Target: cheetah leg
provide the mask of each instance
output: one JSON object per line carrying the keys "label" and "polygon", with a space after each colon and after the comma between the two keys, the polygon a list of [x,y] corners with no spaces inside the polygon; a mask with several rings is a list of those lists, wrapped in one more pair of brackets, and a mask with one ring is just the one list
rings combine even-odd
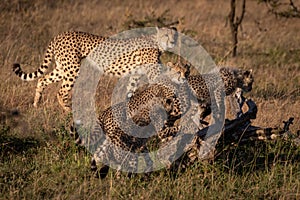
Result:
{"label": "cheetah leg", "polygon": [[62,77],[61,74],[63,73],[62,69],[56,68],[52,71],[52,72],[46,75],[45,77],[38,79],[38,84],[37,84],[35,96],[33,105],[35,106],[33,107],[37,107],[42,95],[43,90],[50,84],[53,83],[61,81]]}
{"label": "cheetah leg", "polygon": [[[78,71],[75,69],[79,69],[81,64],[79,58],[75,59],[71,64],[70,62],[70,68],[69,70],[64,72],[65,76],[63,77],[63,81],[59,91],[57,95],[57,98],[59,103],[63,108],[66,112],[71,112],[71,92],[70,92],[72,89],[76,79],[78,75]],[[71,76],[66,76],[66,74],[68,74]]]}
{"label": "cheetah leg", "polygon": [[91,164],[91,171],[95,173],[95,177],[98,178],[104,179],[107,175],[109,171],[109,166],[105,165],[102,165],[99,170],[98,170],[97,166],[96,161],[95,159],[92,159]]}
{"label": "cheetah leg", "polygon": [[234,95],[237,103],[238,105],[238,109],[236,111],[236,117],[240,117],[243,113],[242,109],[243,105],[245,102],[245,96],[244,98],[242,89],[238,88]]}
{"label": "cheetah leg", "polygon": [[[211,108],[212,114],[213,112],[212,120],[212,124],[216,125],[224,122],[225,108],[225,94],[222,90],[218,89],[214,92],[214,98],[211,98],[212,104]],[[209,158],[213,157],[215,149],[215,145],[220,135],[221,134],[215,134],[211,135],[206,135],[206,139],[205,140],[201,142],[201,146],[199,151],[198,152],[199,159],[202,159]],[[215,104],[213,104],[214,101]]]}
{"label": "cheetah leg", "polygon": [[154,127],[156,132],[158,132],[163,129],[168,116],[166,112],[162,106],[163,105],[154,105],[154,108],[150,111],[149,116]]}
{"label": "cheetah leg", "polygon": [[190,115],[192,120],[199,130],[203,129],[204,127],[204,125],[207,125],[210,124],[205,121],[204,120],[207,116],[211,114],[211,110],[210,105],[203,105],[197,102],[192,101],[192,107],[189,115]]}
{"label": "cheetah leg", "polygon": [[211,114],[211,109],[210,105],[207,105],[203,106],[199,105],[198,110],[199,115],[200,113],[200,121],[201,125],[207,125],[205,126],[209,125],[209,123],[203,120],[207,117],[207,116]]}
{"label": "cheetah leg", "polygon": [[131,98],[139,86],[139,82],[141,75],[135,74],[129,77],[129,84],[126,89],[127,89],[127,98]]}
{"label": "cheetah leg", "polygon": [[71,91],[73,87],[74,82],[74,78],[69,78],[71,79],[64,78],[63,82],[59,91],[57,95],[57,98],[59,103],[63,108],[66,112],[70,112],[71,110]]}
{"label": "cheetah leg", "polygon": [[211,103],[212,119],[211,124],[218,123],[222,123],[224,119],[225,111],[225,93],[218,88],[218,89],[214,91],[214,97],[211,98]]}
{"label": "cheetah leg", "polygon": [[192,112],[194,113],[191,117],[192,120],[198,128],[200,130],[204,128],[201,122],[202,118],[201,120],[201,117],[200,117],[205,110],[199,105],[198,108],[197,108]]}
{"label": "cheetah leg", "polygon": [[73,139],[74,137],[75,143],[76,144],[82,146],[83,146],[84,143],[80,137],[77,131],[75,124],[73,123],[70,127],[70,134],[69,134]]}
{"label": "cheetah leg", "polygon": [[235,93],[229,96],[228,98],[230,105],[231,109],[231,113],[234,115],[235,115],[236,118],[240,117],[243,113],[242,109],[243,105],[245,102],[245,96],[244,98],[242,89],[238,88]]}

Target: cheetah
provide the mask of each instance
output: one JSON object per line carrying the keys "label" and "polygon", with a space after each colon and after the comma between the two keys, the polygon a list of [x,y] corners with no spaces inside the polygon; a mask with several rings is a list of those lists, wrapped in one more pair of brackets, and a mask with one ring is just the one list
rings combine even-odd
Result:
{"label": "cheetah", "polygon": [[[184,116],[180,123],[174,123],[174,127],[165,129],[160,132],[161,144],[162,147],[166,145],[173,147],[173,152],[179,149],[179,142],[182,140],[189,141],[189,143],[183,150],[191,163],[197,159],[209,158],[213,156],[214,147],[220,135],[204,136],[194,135],[198,130],[205,128],[198,123],[203,121],[202,120],[214,110],[216,112],[222,111],[222,106],[224,106],[224,97],[221,93],[220,85],[223,85],[225,96],[234,95],[238,92],[242,96],[242,92],[247,92],[251,91],[254,80],[252,70],[243,70],[235,68],[225,67],[221,67],[217,72],[213,72],[208,74],[188,76],[187,80],[193,95],[195,95],[197,102],[191,102],[191,108]],[[221,77],[222,82],[215,82],[217,74]],[[212,104],[214,100],[217,108],[211,108]],[[209,90],[213,90],[214,94],[215,95],[211,96]],[[178,135],[179,131],[184,134]],[[171,144],[167,143],[172,139]],[[193,110],[197,107],[197,111]],[[240,100],[236,97],[238,102]],[[173,163],[167,163],[170,165]],[[204,141],[205,136],[206,140]]]}
{"label": "cheetah", "polygon": [[[71,31],[60,34],[53,38],[49,44],[45,54],[43,63],[35,72],[29,73],[24,73],[19,63],[13,64],[13,71],[23,80],[30,81],[38,79],[33,106],[37,107],[44,89],[52,83],[63,81],[57,95],[58,102],[64,110],[69,112],[71,109],[70,101],[72,88],[80,70],[80,66],[83,59],[90,55],[97,63],[103,72],[103,74],[107,74],[118,77],[129,74],[133,71],[138,69],[142,66],[160,64],[160,56],[162,52],[174,47],[177,39],[177,33],[175,29],[161,28],[157,28],[157,33],[150,35],[127,39],[117,39],[104,37],[82,32],[75,31]],[[147,73],[149,72],[149,78],[152,79],[158,74],[160,69],[154,67],[150,69],[146,69]],[[45,75],[54,56],[56,66],[52,72]]]}
{"label": "cheetah", "polygon": [[[211,106],[213,101],[215,101],[216,105],[220,107],[223,104],[225,95],[227,96],[232,95],[239,91],[247,92],[251,91],[254,80],[252,70],[244,70],[235,68],[225,67],[221,67],[215,72],[210,73],[201,75],[188,76],[187,79],[193,93],[196,97],[199,103],[202,107],[207,108]],[[221,81],[218,82],[216,81],[219,76],[221,77]],[[210,95],[209,89],[213,91],[214,95]],[[220,93],[224,92],[224,96]],[[225,91],[221,91],[223,88]]]}
{"label": "cheetah", "polygon": [[[211,74],[196,75],[187,77],[188,86],[184,85],[178,86],[177,95],[174,90],[176,83],[164,81],[149,86],[143,90],[139,90],[132,96],[128,102],[123,102],[110,107],[101,113],[98,118],[98,127],[87,137],[80,140],[81,144],[86,143],[89,138],[93,144],[97,143],[95,152],[93,155],[92,168],[97,170],[97,165],[101,161],[109,162],[108,158],[113,158],[114,162],[119,162],[119,165],[126,158],[129,163],[132,170],[137,168],[137,158],[132,155],[124,155],[124,151],[137,152],[147,152],[146,144],[153,135],[158,138],[162,146],[175,137],[175,143],[173,140],[174,153],[181,137],[187,137],[186,141],[191,141],[191,145],[187,146],[183,151],[191,152],[191,149],[199,151],[200,146],[203,145],[202,139],[194,134],[200,129],[196,123],[192,118],[195,114],[191,107],[191,102],[193,99],[187,91],[191,90],[200,107],[208,109],[211,105],[211,100],[208,85],[212,85],[212,89],[218,90],[219,83],[215,83],[216,72]],[[247,92],[252,89],[253,80],[252,71],[241,70],[232,68],[221,68],[219,71],[225,90],[225,95],[231,95],[238,87]],[[101,140],[96,138],[104,134],[109,139],[102,143],[94,142]],[[189,152],[188,156],[191,160],[195,160],[195,155]],[[99,171],[106,171],[109,166],[105,165]],[[182,120],[183,117],[184,128],[181,123],[175,123],[176,120]],[[163,117],[161,111],[165,111],[168,115]],[[177,135],[180,131],[185,133],[185,136]],[[145,127],[151,123],[155,128]],[[205,116],[201,111],[200,118]],[[205,115],[209,115],[208,111]],[[134,121],[131,124],[130,120]]]}
{"label": "cheetah", "polygon": [[[82,146],[86,146],[94,151],[93,155],[92,166],[93,171],[97,171],[97,165],[103,161],[110,164],[125,167],[130,171],[136,170],[138,162],[136,156],[127,152],[147,152],[146,145],[148,141],[148,138],[155,137],[157,132],[159,132],[177,120],[185,112],[183,108],[189,108],[188,99],[179,101],[178,94],[187,95],[187,85],[183,84],[179,86],[167,79],[161,79],[159,83],[148,85],[147,84],[143,90],[138,90],[129,100],[128,102],[122,102],[112,106],[101,112],[99,115],[95,126],[92,130],[91,134],[83,135],[76,135],[76,143]],[[105,176],[109,167],[106,164],[99,169],[101,177]],[[149,157],[147,162],[152,162]],[[124,166],[126,162],[130,166]],[[164,131],[163,136],[165,137],[166,133]]]}

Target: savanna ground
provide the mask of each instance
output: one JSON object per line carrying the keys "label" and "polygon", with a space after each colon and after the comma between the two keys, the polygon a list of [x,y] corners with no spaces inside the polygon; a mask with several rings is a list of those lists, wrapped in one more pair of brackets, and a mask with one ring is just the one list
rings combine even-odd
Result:
{"label": "savanna ground", "polygon": [[[94,178],[89,170],[90,156],[84,149],[76,146],[68,135],[68,124],[71,119],[60,109],[55,95],[60,85],[52,85],[45,91],[40,107],[36,109],[32,106],[36,82],[23,82],[13,75],[11,63],[20,62],[26,71],[32,71],[40,65],[46,47],[50,39],[57,34],[69,30],[79,30],[100,35],[108,36],[127,29],[129,20],[141,20],[159,17],[168,9],[167,18],[171,21],[180,20],[178,30],[187,34],[199,42],[215,60],[216,64],[231,65],[246,69],[253,68],[255,77],[254,89],[247,96],[252,98],[258,106],[258,115],[252,124],[267,127],[283,126],[282,121],[295,116],[294,124],[290,130],[295,133],[300,129],[299,113],[300,109],[300,19],[291,19],[279,18],[269,13],[266,6],[255,1],[248,0],[246,13],[239,35],[238,57],[230,58],[230,30],[225,20],[229,12],[229,1],[206,0],[198,1],[129,1],[95,1],[75,1],[1,0],[0,5],[0,68],[0,112],[0,199],[7,199],[137,199],[251,199],[255,198],[300,199],[300,149],[289,142],[282,140],[262,142],[254,141],[247,144],[232,146],[220,146],[217,156],[211,164],[198,162],[184,171],[179,173],[163,170],[154,173],[145,181],[142,174],[129,179],[124,175],[117,179],[112,171],[105,180]],[[104,107],[109,101],[109,93],[113,87],[114,79],[104,78],[101,87]],[[300,2],[296,3],[300,8]]]}

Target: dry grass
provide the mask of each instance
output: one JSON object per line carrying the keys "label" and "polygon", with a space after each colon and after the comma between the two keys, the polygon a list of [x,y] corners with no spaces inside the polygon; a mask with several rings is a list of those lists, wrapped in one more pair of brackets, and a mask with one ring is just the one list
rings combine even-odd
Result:
{"label": "dry grass", "polygon": [[[0,198],[6,199],[19,198],[29,199],[33,197],[40,198],[75,199],[118,198],[151,199],[190,199],[199,195],[202,199],[213,198],[227,199],[232,198],[268,198],[295,199],[300,197],[299,150],[286,142],[254,143],[244,148],[236,146],[234,150],[224,148],[223,154],[212,164],[197,163],[183,173],[157,172],[146,181],[141,174],[132,179],[122,178],[116,181],[113,172],[105,181],[92,178],[89,171],[89,157],[84,150],[75,146],[66,135],[69,118],[59,107],[56,97],[57,85],[49,87],[45,92],[40,107],[36,109],[32,106],[36,82],[23,82],[12,74],[12,63],[20,61],[26,71],[32,71],[38,67],[43,59],[43,54],[50,39],[58,33],[68,30],[79,30],[100,35],[111,35],[126,29],[123,25],[129,18],[142,19],[153,14],[157,16],[169,9],[169,20],[180,20],[179,31],[184,31],[193,36],[219,64],[238,66],[242,68],[253,68],[255,76],[255,87],[249,95],[258,105],[258,115],[253,124],[269,127],[281,126],[283,121],[292,116],[296,118],[291,129],[294,133],[300,129],[300,59],[299,55],[300,49],[299,19],[284,19],[276,18],[269,13],[263,4],[258,4],[254,1],[247,1],[247,11],[239,37],[238,57],[233,59],[225,56],[230,50],[230,35],[229,28],[226,24],[226,17],[229,11],[229,1],[179,1],[175,0],[165,1],[120,1],[116,0],[108,1],[75,1],[3,0],[0,4],[0,80],[0,152],[1,156],[0,171]],[[109,94],[104,92],[112,88],[114,81],[107,78],[102,83],[104,98],[103,106],[109,102]],[[247,153],[238,156],[236,149]]]}

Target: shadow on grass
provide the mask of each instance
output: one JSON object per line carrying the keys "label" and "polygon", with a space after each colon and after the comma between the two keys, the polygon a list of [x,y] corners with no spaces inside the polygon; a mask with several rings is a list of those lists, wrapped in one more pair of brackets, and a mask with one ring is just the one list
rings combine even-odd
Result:
{"label": "shadow on grass", "polygon": [[13,130],[12,132],[13,127],[14,127],[18,126],[19,122],[20,112],[16,109],[11,110],[1,106],[2,102],[0,102],[0,161],[4,162],[6,159],[10,159],[11,156],[25,153],[32,149],[36,149],[41,144],[38,140],[33,137],[26,137],[20,138],[13,135],[12,136]]}
{"label": "shadow on grass", "polygon": [[28,150],[33,150],[40,146],[40,142],[36,139],[32,137],[20,138],[10,135],[9,132],[10,128],[7,126],[0,126],[0,153],[1,157],[0,158],[1,162],[4,162],[7,158],[8,160],[11,155],[25,154],[24,153],[30,151]]}
{"label": "shadow on grass", "polygon": [[300,148],[292,144],[292,142],[287,140],[280,139],[276,141],[249,141],[235,145],[224,145],[219,142],[218,148],[219,152],[215,160],[218,163],[224,166],[225,171],[229,171],[238,174],[242,175],[246,173],[250,173],[256,171],[264,171],[276,165],[294,164],[299,163],[300,157]]}

